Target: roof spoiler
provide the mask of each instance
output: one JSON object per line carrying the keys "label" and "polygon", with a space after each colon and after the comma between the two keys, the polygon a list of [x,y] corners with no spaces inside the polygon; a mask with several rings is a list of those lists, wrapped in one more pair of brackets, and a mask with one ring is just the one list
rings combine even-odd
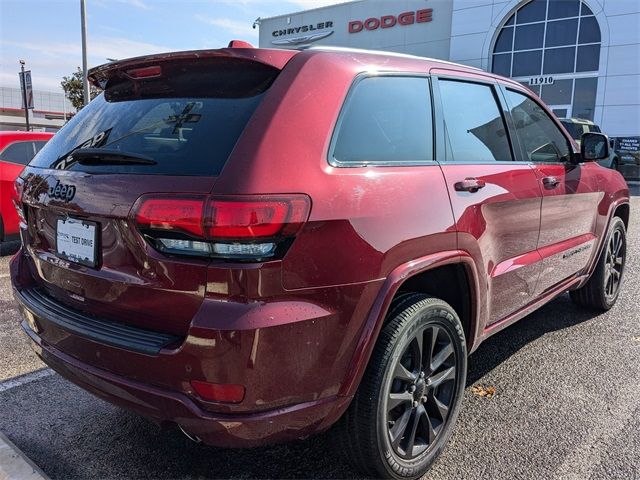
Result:
{"label": "roof spoiler", "polygon": [[[89,81],[95,86],[104,89],[109,79],[115,76],[124,74],[128,77],[134,79],[149,78],[158,69],[161,64],[169,62],[192,62],[205,59],[224,58],[252,61],[281,70],[291,58],[299,52],[288,50],[256,49],[250,43],[239,40],[232,40],[227,48],[204,50],[197,50],[162,53],[115,61],[95,67],[89,70],[88,75]],[[126,75],[130,71],[136,71],[136,76]]]}

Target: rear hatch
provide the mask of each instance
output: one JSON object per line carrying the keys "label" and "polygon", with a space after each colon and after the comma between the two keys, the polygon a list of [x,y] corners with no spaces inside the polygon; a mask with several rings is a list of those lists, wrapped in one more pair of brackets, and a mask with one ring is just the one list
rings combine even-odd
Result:
{"label": "rear hatch", "polygon": [[80,111],[40,152],[23,173],[23,214],[27,229],[23,239],[25,249],[31,258],[32,276],[37,287],[58,302],[94,316],[160,332],[184,335],[205,294],[207,259],[177,257],[162,254],[150,246],[133,222],[134,205],[143,194],[182,193],[197,196],[209,193],[245,127],[286,60],[282,55],[271,63],[257,59],[255,54],[231,49],[215,51],[178,53],[136,59],[101,67],[93,71],[91,79],[105,89],[103,93]]}

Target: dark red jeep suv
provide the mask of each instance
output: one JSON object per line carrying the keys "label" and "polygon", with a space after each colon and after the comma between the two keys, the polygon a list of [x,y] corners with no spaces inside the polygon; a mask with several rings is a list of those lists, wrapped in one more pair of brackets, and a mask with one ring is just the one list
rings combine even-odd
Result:
{"label": "dark red jeep suv", "polygon": [[155,55],[110,63],[92,70],[89,78],[105,92],[84,108],[41,150],[16,183],[23,246],[10,265],[14,293],[24,315],[23,327],[39,356],[57,372],[96,395],[162,423],[176,424],[189,436],[215,446],[246,447],[301,438],[330,429],[340,450],[364,472],[378,477],[415,478],[424,473],[450,437],[464,392],[468,356],[482,341],[567,290],[579,305],[606,310],[616,301],[624,272],[629,193],[621,174],[593,162],[609,155],[606,135],[586,133],[579,148],[548,109],[523,85],[470,67],[405,55],[325,48],[294,51],[256,49],[234,41],[229,48]]}

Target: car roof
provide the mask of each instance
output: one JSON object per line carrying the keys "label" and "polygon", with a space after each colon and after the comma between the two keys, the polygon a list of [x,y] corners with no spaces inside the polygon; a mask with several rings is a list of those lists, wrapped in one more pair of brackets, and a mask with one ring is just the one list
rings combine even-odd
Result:
{"label": "car roof", "polygon": [[318,52],[339,52],[350,53],[356,55],[370,55],[388,58],[413,59],[427,62],[444,66],[462,67],[480,72],[484,72],[482,69],[444,60],[420,56],[398,52],[367,49],[361,49],[348,47],[326,46],[319,45],[300,49],[302,50]]}
{"label": "car roof", "polygon": [[592,125],[596,125],[594,122],[586,119],[574,118],[561,118],[558,120],[565,122],[573,123],[578,124]]}
{"label": "car roof", "polygon": [[523,85],[515,81],[483,70],[479,68],[438,59],[396,52],[327,46],[320,46],[302,47],[298,49],[278,49],[256,48],[246,42],[238,40],[232,40],[226,48],[162,53],[120,60],[92,68],[89,72],[89,79],[95,84],[103,84],[108,77],[126,69],[133,68],[170,60],[190,60],[215,57],[240,58],[266,64],[278,69],[283,69],[290,60],[298,56],[321,56],[338,55],[345,61],[360,64],[371,63],[391,69],[403,71],[429,71],[433,69],[451,70],[461,74],[468,73],[487,77],[527,90]]}
{"label": "car roof", "polygon": [[0,137],[7,138],[5,137],[10,137],[18,139],[22,138],[29,139],[27,138],[46,137],[51,137],[55,134],[52,132],[36,132],[28,131],[30,132],[24,131],[0,131]]}

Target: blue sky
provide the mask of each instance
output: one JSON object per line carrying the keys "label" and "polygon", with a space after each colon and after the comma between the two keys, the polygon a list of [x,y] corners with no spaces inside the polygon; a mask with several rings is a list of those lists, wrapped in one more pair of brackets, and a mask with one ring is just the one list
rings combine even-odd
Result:
{"label": "blue sky", "polygon": [[[88,46],[89,67],[105,63],[107,58],[118,59],[164,51],[213,48],[225,47],[230,39],[245,39],[258,46],[258,31],[251,28],[256,17],[267,17],[341,2],[336,0],[92,0],[87,0]],[[59,85],[62,76],[71,74],[81,63],[80,0],[0,0],[0,85],[18,87],[19,59],[24,59],[32,73],[34,89],[53,91],[61,91]]]}

